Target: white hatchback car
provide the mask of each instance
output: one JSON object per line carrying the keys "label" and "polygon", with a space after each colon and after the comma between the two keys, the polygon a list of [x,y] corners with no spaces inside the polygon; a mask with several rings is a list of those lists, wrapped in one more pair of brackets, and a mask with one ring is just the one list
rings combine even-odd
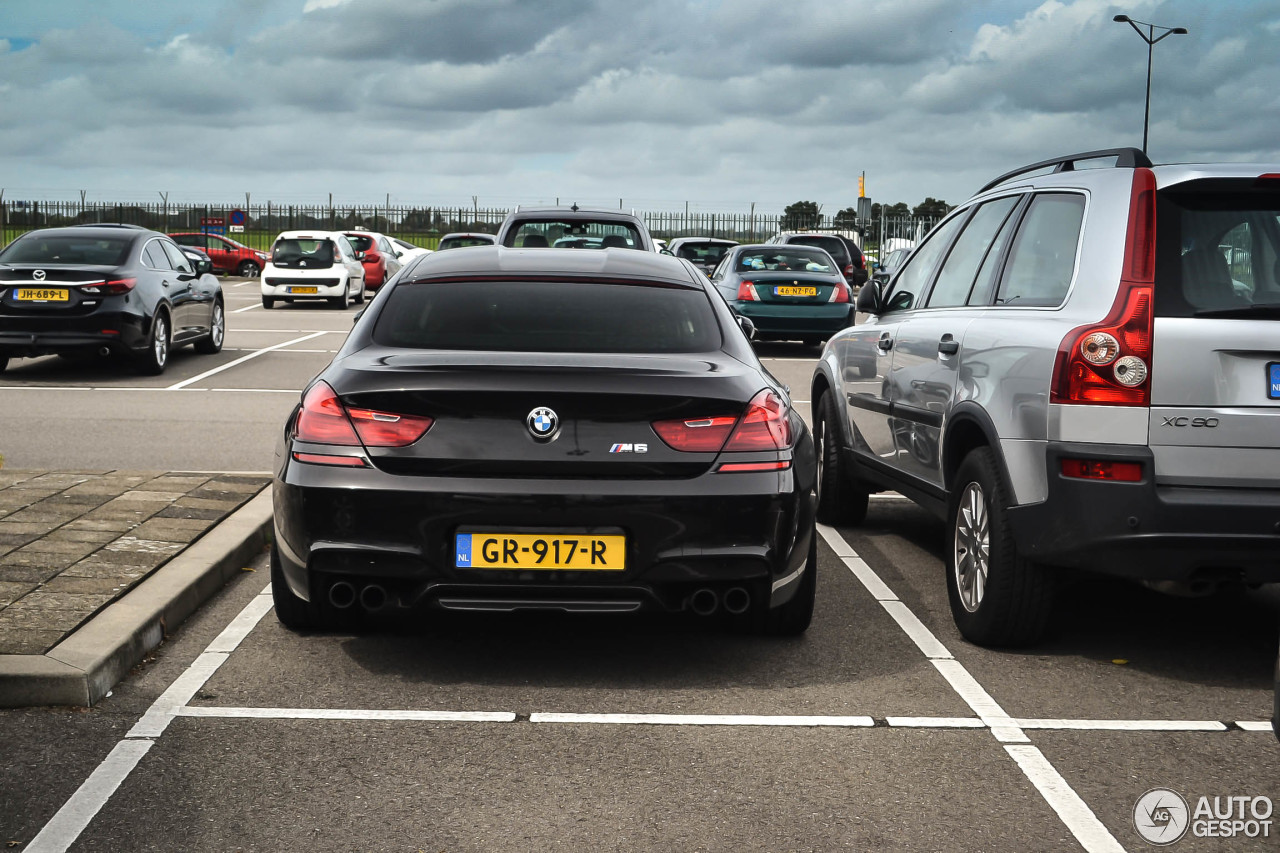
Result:
{"label": "white hatchback car", "polygon": [[291,303],[298,299],[326,299],[332,307],[344,309],[351,300],[358,304],[365,301],[365,275],[360,256],[342,233],[316,230],[282,232],[273,243],[270,257],[263,269],[261,277],[262,304],[264,309],[272,309],[278,299]]}

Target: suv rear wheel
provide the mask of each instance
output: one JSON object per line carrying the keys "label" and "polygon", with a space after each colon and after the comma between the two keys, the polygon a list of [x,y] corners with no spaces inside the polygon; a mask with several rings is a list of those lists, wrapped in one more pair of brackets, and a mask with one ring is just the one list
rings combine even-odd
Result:
{"label": "suv rear wheel", "polygon": [[865,518],[868,506],[869,490],[860,487],[844,469],[841,461],[838,418],[834,396],[830,391],[824,391],[818,401],[813,434],[818,464],[817,491],[817,518],[821,523],[859,525]]}
{"label": "suv rear wheel", "polygon": [[1009,494],[992,451],[984,447],[970,451],[959,468],[950,502],[950,547],[947,553],[947,581],[949,601],[956,625],[967,640],[985,646],[1024,646],[1035,642],[1045,634],[1052,608],[1053,580],[1043,568],[1019,556],[1007,518]]}

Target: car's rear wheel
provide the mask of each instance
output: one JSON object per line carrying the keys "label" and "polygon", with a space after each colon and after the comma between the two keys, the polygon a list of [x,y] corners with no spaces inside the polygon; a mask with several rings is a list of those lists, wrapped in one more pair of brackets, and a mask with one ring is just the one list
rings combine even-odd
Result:
{"label": "car's rear wheel", "polygon": [[262,308],[268,310],[274,308],[275,304],[275,298],[266,296],[262,296]]}
{"label": "car's rear wheel", "polygon": [[817,518],[821,523],[855,525],[864,521],[868,508],[869,490],[862,488],[845,470],[841,460],[838,419],[834,395],[829,391],[824,391],[819,398],[813,432],[818,465],[817,488]]}
{"label": "car's rear wheel", "polygon": [[260,271],[260,267],[252,261],[245,260],[237,267],[237,275],[244,278],[252,278],[257,277]]}
{"label": "car's rear wheel", "polygon": [[152,324],[152,331],[147,348],[137,355],[137,366],[141,373],[149,375],[158,375],[164,372],[169,358],[171,342],[171,333],[169,327],[169,319],[166,311],[160,310],[156,314]]}
{"label": "car's rear wheel", "polygon": [[211,316],[210,325],[210,332],[208,336],[195,343],[194,348],[200,354],[215,354],[221,351],[225,335],[225,310],[221,301],[217,301],[214,305]]}
{"label": "car's rear wheel", "polygon": [[804,633],[811,624],[816,598],[817,560],[817,534],[815,530],[811,535],[808,555],[798,588],[792,598],[785,603],[762,614],[755,627],[759,633],[771,636],[798,636]]}
{"label": "car's rear wheel", "polygon": [[272,546],[270,557],[270,576],[273,602],[278,621],[285,627],[294,631],[302,631],[313,630],[322,626],[322,619],[319,612],[319,608],[295,595],[289,587],[284,577],[276,547]]}
{"label": "car's rear wheel", "polygon": [[350,280],[348,279],[344,286],[344,290],[342,296],[328,298],[328,303],[330,307],[341,310],[346,309],[350,296]]}
{"label": "car's rear wheel", "polygon": [[1014,647],[1034,643],[1045,634],[1052,611],[1054,585],[1052,576],[1042,567],[1019,555],[1008,520],[1009,490],[1002,477],[993,451],[983,446],[968,453],[958,470],[950,504],[950,546],[947,552],[947,580],[949,600],[955,622],[964,638],[979,645]]}
{"label": "car's rear wheel", "polygon": [[362,278],[360,288],[354,300],[355,304],[359,305],[364,303],[366,299],[366,291],[365,280]]}

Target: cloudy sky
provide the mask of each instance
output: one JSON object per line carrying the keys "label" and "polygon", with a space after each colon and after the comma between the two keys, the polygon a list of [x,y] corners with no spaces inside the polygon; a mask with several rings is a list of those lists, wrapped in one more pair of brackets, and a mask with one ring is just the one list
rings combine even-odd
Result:
{"label": "cloudy sky", "polygon": [[79,198],[125,200],[239,201],[316,202],[391,203],[498,206],[559,199],[658,210],[778,211],[793,200],[812,199],[830,213],[855,203],[859,171],[875,201],[918,203],[927,195],[958,203],[998,172],[1059,153],[1141,143],[1146,45],[1128,26],[1111,21],[1116,13],[1191,30],[1155,46],[1150,154],[1158,162],[1198,160],[1280,161],[1280,0],[1047,0],[495,0],[0,0],[0,86],[6,119],[0,126],[0,183],[7,199]]}

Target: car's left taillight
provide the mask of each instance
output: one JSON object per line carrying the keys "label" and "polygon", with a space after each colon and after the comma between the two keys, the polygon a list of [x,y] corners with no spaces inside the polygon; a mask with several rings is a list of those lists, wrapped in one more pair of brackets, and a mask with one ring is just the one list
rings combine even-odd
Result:
{"label": "car's left taillight", "polygon": [[[293,429],[293,439],[304,442],[347,447],[407,447],[422,438],[434,422],[431,417],[403,414],[346,406],[327,383],[319,381],[307,392]],[[294,452],[294,458],[306,462],[363,467],[364,461],[357,457]]]}
{"label": "car's left taillight", "polygon": [[100,295],[119,295],[127,293],[134,289],[137,282],[136,278],[122,278],[109,280],[101,284],[80,286],[81,293]]}
{"label": "car's left taillight", "polygon": [[[764,389],[754,396],[740,417],[718,416],[655,421],[651,425],[659,437],[672,449],[684,452],[744,452],[781,451],[790,448],[793,440],[789,408],[785,401],[772,389]],[[716,468],[716,472],[780,470],[790,467],[790,460],[759,462],[723,462]]]}

